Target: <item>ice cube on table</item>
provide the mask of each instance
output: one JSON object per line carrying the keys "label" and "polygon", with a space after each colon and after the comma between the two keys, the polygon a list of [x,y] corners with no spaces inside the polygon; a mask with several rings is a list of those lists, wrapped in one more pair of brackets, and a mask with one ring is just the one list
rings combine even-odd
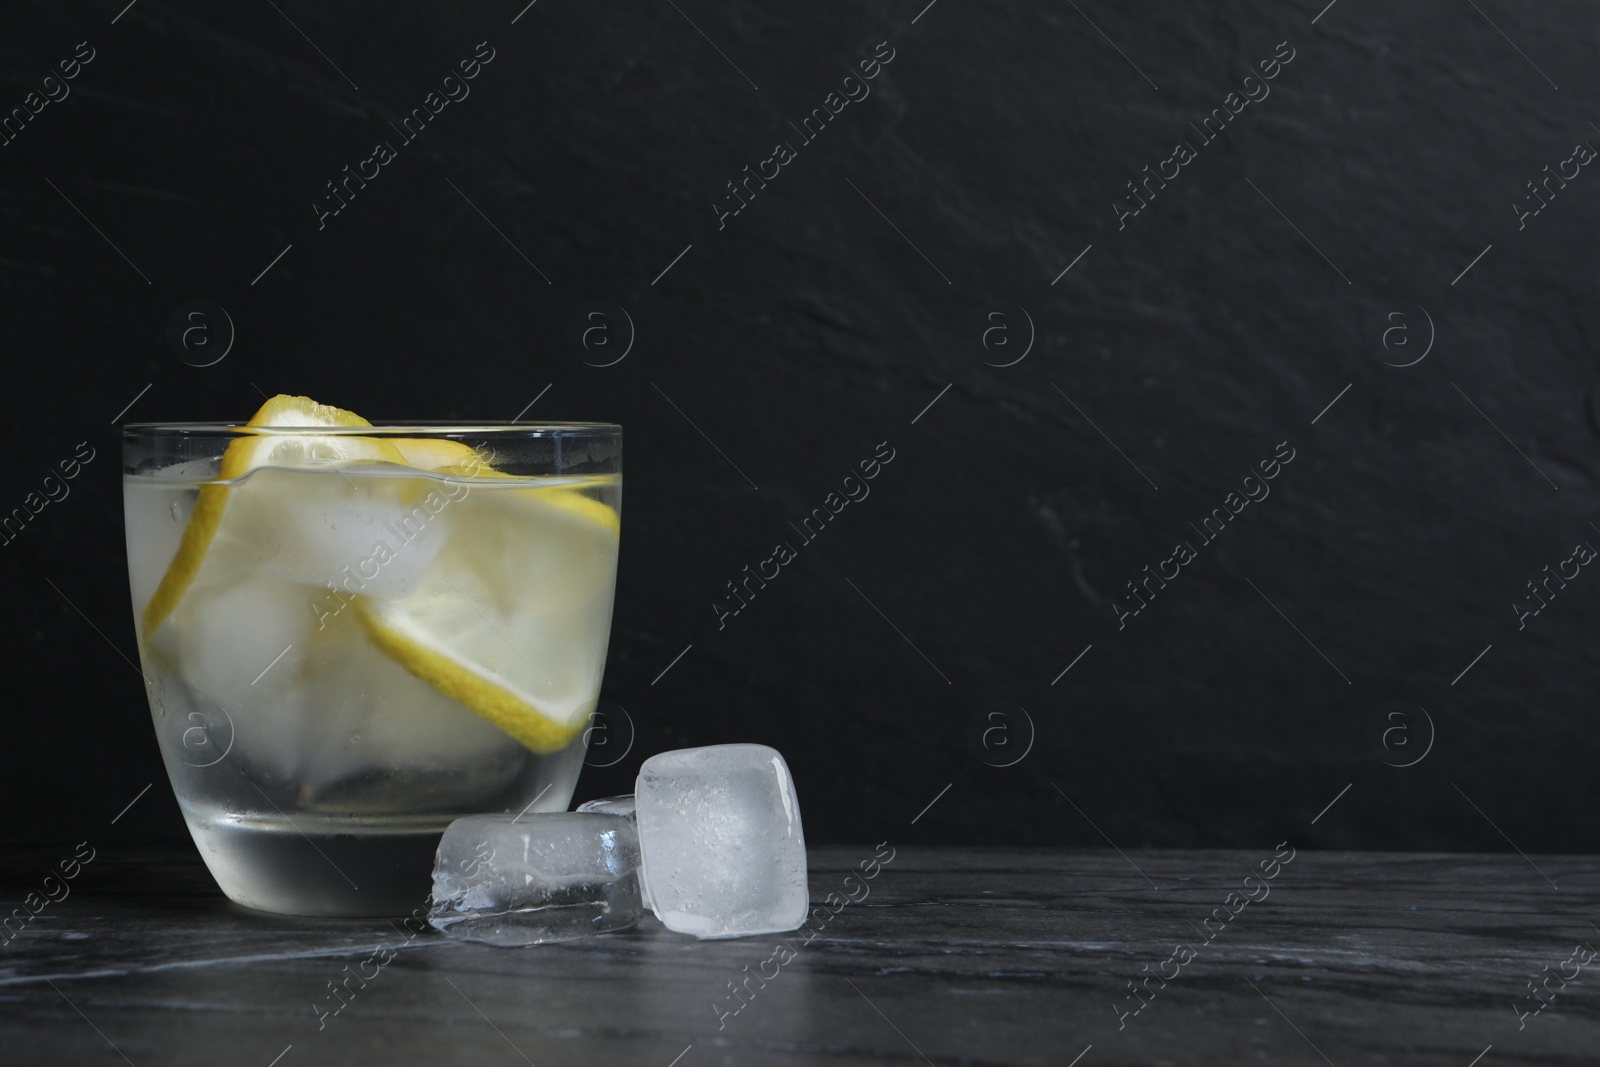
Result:
{"label": "ice cube on table", "polygon": [[642,872],[656,916],[670,929],[708,939],[791,931],[803,924],[809,904],[806,856],[798,803],[792,777],[781,755],[770,747],[753,744],[733,744],[672,751],[651,757],[642,765],[636,783],[637,825],[641,844]]}
{"label": "ice cube on table", "polygon": [[445,831],[436,855],[430,925],[448,935],[497,945],[516,946],[569,940],[634,926],[643,915],[639,892],[637,834],[631,821],[618,815],[572,812],[474,815],[455,820]]}
{"label": "ice cube on table", "polygon": [[[596,799],[580,804],[576,810],[580,812],[592,812],[615,815],[625,817],[636,824],[636,809],[635,796],[630,794]],[[653,905],[648,886],[641,876],[639,882],[642,904],[645,909],[653,911]]]}

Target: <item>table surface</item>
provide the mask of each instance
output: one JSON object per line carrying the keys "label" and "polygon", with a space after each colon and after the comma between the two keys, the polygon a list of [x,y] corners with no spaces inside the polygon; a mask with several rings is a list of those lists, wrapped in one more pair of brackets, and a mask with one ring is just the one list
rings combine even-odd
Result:
{"label": "table surface", "polygon": [[0,867],[4,908],[40,909],[0,940],[0,1064],[291,1067],[313,1064],[668,1065],[842,1063],[1103,1065],[1116,1064],[1593,1064],[1600,1061],[1600,1007],[1589,946],[1600,946],[1600,857],[1301,852],[1274,866],[1272,852],[1096,851],[902,848],[876,869],[871,846],[811,850],[812,924],[795,934],[702,943],[667,931],[652,918],[637,930],[563,945],[508,949],[461,942],[382,920],[301,919],[255,914],[225,901],[192,851],[102,851],[49,903],[27,894],[64,888],[44,879],[73,848],[12,850]]}

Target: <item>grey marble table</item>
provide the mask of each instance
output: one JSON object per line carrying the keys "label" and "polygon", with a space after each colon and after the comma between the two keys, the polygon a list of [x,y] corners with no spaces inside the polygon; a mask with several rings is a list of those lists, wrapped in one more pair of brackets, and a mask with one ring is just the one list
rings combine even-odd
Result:
{"label": "grey marble table", "polygon": [[1600,946],[1600,857],[1281,852],[1130,852],[901,848],[885,866],[872,868],[872,846],[812,851],[813,924],[797,934],[704,943],[669,933],[657,923],[585,943],[512,950],[456,942],[401,922],[280,918],[244,911],[222,899],[191,851],[100,852],[70,883],[43,880],[73,848],[10,850],[0,871],[4,909],[21,908],[0,940],[0,1064],[286,1067],[314,1064],[643,1065],[870,1063],[1101,1065],[1118,1064],[1592,1064],[1600,1062],[1600,995],[1588,946]]}

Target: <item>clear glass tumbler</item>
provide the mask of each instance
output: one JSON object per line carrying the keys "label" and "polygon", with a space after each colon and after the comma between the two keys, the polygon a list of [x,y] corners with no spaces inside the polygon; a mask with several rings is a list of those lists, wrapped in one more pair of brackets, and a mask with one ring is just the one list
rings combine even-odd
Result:
{"label": "clear glass tumbler", "polygon": [[202,856],[226,895],[247,907],[290,914],[387,915],[408,913],[425,902],[437,840],[451,819],[475,812],[566,811],[580,770],[607,652],[620,529],[621,427],[610,424],[413,425],[270,427],[216,424],[133,424],[124,428],[124,487],[130,586],[143,673],[159,743],[182,812]]}

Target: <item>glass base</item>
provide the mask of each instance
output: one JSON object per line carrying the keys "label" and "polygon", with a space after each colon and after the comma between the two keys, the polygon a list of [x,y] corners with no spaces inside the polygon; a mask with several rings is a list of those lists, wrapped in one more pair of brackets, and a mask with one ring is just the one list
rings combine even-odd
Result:
{"label": "glass base", "polygon": [[294,821],[273,817],[189,819],[190,831],[207,865],[223,892],[235,903],[261,911],[301,916],[403,916],[426,908],[432,885],[432,872],[437,845],[449,819],[427,821],[341,820],[332,825],[301,814]]}

